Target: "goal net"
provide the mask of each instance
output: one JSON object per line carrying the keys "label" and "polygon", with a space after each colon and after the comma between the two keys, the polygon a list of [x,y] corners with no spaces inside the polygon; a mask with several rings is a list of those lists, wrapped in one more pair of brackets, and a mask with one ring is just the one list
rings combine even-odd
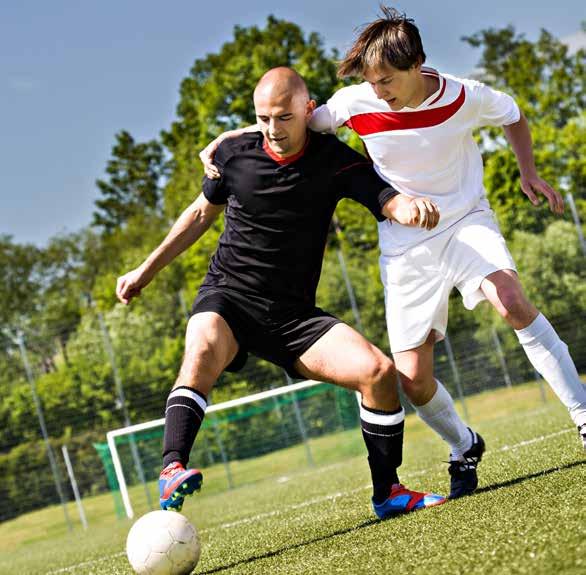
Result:
{"label": "goal net", "polygon": [[[221,491],[275,476],[285,478],[297,469],[327,462],[360,453],[363,448],[360,435],[354,431],[343,432],[359,427],[358,405],[354,393],[334,385],[308,380],[236,399],[208,406],[205,418],[190,456],[190,465],[203,470],[206,492]],[[160,471],[164,418],[110,431],[107,435],[107,443],[95,445],[102,459],[112,489],[119,498],[117,508],[129,517],[134,517],[134,507],[143,507],[146,492],[147,508],[157,500],[156,483]],[[136,452],[139,456],[141,470],[137,469]],[[142,476],[146,484],[140,486]]]}

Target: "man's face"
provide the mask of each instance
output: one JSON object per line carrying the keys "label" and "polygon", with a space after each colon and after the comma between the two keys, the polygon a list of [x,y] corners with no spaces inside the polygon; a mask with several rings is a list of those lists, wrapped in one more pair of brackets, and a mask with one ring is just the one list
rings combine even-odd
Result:
{"label": "man's face", "polygon": [[300,92],[295,93],[287,92],[276,93],[269,91],[262,91],[255,95],[254,101],[258,124],[270,148],[277,154],[284,157],[294,155],[302,149],[305,143],[308,124],[315,106],[315,101],[307,99],[306,95]]}
{"label": "man's face", "polygon": [[420,87],[420,66],[414,66],[408,70],[400,70],[388,64],[366,69],[363,74],[364,79],[370,83],[378,98],[386,101],[392,111],[398,111],[406,106],[415,107],[421,103],[417,101],[418,90]]}

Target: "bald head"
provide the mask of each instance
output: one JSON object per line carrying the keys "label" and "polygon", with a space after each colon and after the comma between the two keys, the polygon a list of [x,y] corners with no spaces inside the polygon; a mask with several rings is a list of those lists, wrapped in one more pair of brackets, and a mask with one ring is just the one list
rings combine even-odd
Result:
{"label": "bald head", "polygon": [[278,67],[270,70],[264,74],[258,83],[254,92],[254,103],[258,124],[265,137],[265,141],[276,154],[285,157],[296,154],[304,147],[307,137],[307,127],[315,107],[315,101],[310,100],[308,89],[302,77],[292,69],[285,67]]}
{"label": "bald head", "polygon": [[308,90],[304,80],[295,70],[287,67],[276,67],[268,71],[262,76],[257,85],[254,92],[254,99],[256,103],[257,97],[270,97],[271,99],[289,97],[302,97],[305,103],[310,99]]}

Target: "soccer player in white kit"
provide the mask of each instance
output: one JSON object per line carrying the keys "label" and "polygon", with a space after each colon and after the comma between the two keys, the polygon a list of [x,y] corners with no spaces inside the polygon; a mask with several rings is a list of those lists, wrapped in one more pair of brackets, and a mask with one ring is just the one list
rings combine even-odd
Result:
{"label": "soccer player in white kit", "polygon": [[586,387],[581,382],[567,347],[545,317],[528,301],[522,289],[514,263],[485,195],[481,154],[473,138],[473,130],[485,126],[502,126],[519,164],[522,190],[535,206],[539,204],[538,194],[545,195],[553,212],[563,213],[563,198],[537,175],[528,124],[513,98],[476,81],[457,78],[423,66],[425,55],[417,27],[404,15],[383,6],[384,16],[365,27],[339,67],[340,76],[361,76],[366,82],[342,88],[314,112],[310,129],[331,133],[344,124],[360,135],[379,175],[402,193],[415,198],[426,196],[440,209],[441,220],[432,231],[388,221],[379,223],[380,267],[385,293],[387,325],[391,349],[405,392],[420,417],[450,445],[451,499],[472,493],[477,488],[477,466],[485,449],[483,439],[465,425],[455,410],[451,396],[433,374],[433,345],[445,336],[448,318],[448,298],[453,286],[458,289],[468,310],[486,298],[513,328],[532,365],[544,377],[567,408],[586,448]]}
{"label": "soccer player in white kit", "polygon": [[451,447],[452,498],[465,494],[476,487],[475,465],[483,450],[482,441],[462,423],[445,388],[433,376],[433,345],[445,335],[448,317],[448,296],[454,286],[460,291],[466,308],[471,309],[486,298],[515,331],[532,365],[547,381],[569,411],[586,447],[586,387],[582,384],[568,350],[546,318],[525,297],[513,261],[490,208],[484,187],[482,158],[473,137],[473,130],[483,126],[502,126],[519,164],[522,190],[536,206],[539,194],[545,195],[553,212],[563,212],[562,197],[537,175],[528,124],[512,97],[476,81],[461,79],[423,67],[425,56],[418,30],[411,20],[391,9],[384,9],[384,17],[366,26],[338,69],[341,76],[362,76],[365,82],[338,90],[327,103],[316,110],[310,127],[318,131],[333,131],[345,124],[360,135],[379,175],[394,185],[400,192],[413,197],[427,196],[439,207],[441,220],[432,231],[386,222],[379,223],[380,267],[385,293],[387,324],[391,348],[405,391],[421,418],[446,440]]}

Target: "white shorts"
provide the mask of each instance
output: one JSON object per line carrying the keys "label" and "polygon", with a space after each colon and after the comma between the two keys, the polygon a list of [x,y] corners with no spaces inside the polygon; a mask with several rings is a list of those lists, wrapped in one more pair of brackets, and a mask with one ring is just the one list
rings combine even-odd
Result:
{"label": "white shorts", "polygon": [[435,330],[438,341],[445,336],[448,320],[448,298],[454,285],[460,292],[466,309],[472,309],[485,298],[480,286],[486,276],[498,270],[510,269],[516,271],[515,264],[491,210],[472,212],[443,232],[397,256],[380,256],[381,277],[385,292],[386,318],[391,350],[395,353],[412,349],[424,344],[431,330]]}

